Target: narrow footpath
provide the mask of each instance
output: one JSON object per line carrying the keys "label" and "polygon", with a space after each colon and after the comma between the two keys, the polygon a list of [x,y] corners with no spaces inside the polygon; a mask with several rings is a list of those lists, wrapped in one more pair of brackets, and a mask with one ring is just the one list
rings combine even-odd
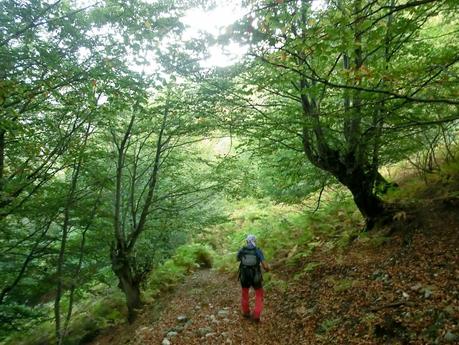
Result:
{"label": "narrow footpath", "polygon": [[[299,337],[303,338],[298,333],[290,335],[277,333],[279,323],[290,322],[281,318],[281,316],[275,317],[272,305],[278,297],[276,293],[266,294],[265,301],[265,307],[260,324],[242,317],[240,311],[240,290],[237,278],[211,270],[207,269],[194,272],[175,292],[171,293],[169,301],[161,310],[159,315],[148,315],[149,312],[156,313],[146,308],[143,312],[138,321],[130,327],[122,327],[123,334],[120,329],[104,335],[95,340],[91,345],[122,344],[152,344],[175,345],[210,344],[242,344],[246,345],[255,344],[298,344]],[[253,303],[255,297],[251,293],[251,302]],[[309,342],[302,341],[302,345]],[[278,337],[282,336],[282,342]],[[292,340],[286,342],[286,338]]]}

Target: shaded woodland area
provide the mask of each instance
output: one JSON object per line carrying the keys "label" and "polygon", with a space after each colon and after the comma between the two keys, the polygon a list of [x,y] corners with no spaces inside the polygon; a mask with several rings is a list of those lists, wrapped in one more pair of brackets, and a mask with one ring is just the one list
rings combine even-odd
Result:
{"label": "shaded woodland area", "polygon": [[[401,343],[456,341],[459,336],[457,321],[457,248],[446,243],[457,244],[459,85],[459,3],[455,0],[333,0],[325,1],[289,0],[240,1],[245,14],[215,37],[204,32],[190,39],[184,19],[189,10],[211,10],[220,1],[126,1],[14,0],[0,2],[0,344],[84,344],[103,330],[124,322],[144,322],[143,306],[153,314],[163,295],[198,267],[216,267],[230,275],[232,254],[240,244],[245,232],[256,232],[281,274],[266,279],[275,297],[287,291],[301,299],[311,276],[333,287],[331,300],[343,301],[340,292],[365,290],[361,278],[350,281],[352,261],[364,265],[352,271],[375,276],[379,283],[369,288],[368,296],[387,287],[380,263],[394,256],[400,261],[386,269],[413,267],[415,279],[426,273],[415,269],[416,254],[423,260],[434,252],[447,294],[441,295],[425,281],[414,291],[441,296],[443,315],[420,327],[422,338],[406,336],[410,326],[392,317],[384,322],[374,315],[363,321],[377,338],[364,338],[365,331],[349,326],[365,344],[392,338]],[[327,343],[328,333],[336,330],[341,318],[315,304],[288,316],[287,309],[274,304],[278,324],[291,317],[321,325],[306,331]],[[226,47],[236,43],[248,50],[241,60],[228,67],[203,67],[213,46]],[[414,302],[382,297],[384,303],[364,308],[411,306]],[[339,315],[355,312],[355,320],[368,317],[350,307],[338,303]],[[271,329],[272,340],[277,332],[297,334],[295,330]],[[402,282],[397,293],[409,294]],[[344,329],[341,338],[333,340],[338,344],[347,338]],[[326,252],[327,242],[338,251]],[[356,253],[361,249],[372,263]],[[333,282],[324,277],[333,270]],[[321,286],[312,285],[308,291],[318,291]],[[362,249],[360,240],[371,245]],[[215,278],[225,283],[228,276]]]}

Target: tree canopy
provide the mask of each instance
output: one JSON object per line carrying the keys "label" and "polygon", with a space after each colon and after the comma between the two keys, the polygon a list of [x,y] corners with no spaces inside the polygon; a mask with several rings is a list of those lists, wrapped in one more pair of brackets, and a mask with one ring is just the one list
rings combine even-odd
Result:
{"label": "tree canopy", "polygon": [[[381,172],[381,167],[442,146],[448,147],[457,135],[459,115],[459,42],[456,38],[459,27],[459,3],[454,0],[334,0],[318,2],[305,0],[241,1],[246,14],[216,37],[204,33],[196,38],[186,37],[183,18],[188,10],[216,6],[213,1],[99,1],[0,1],[0,282],[0,335],[50,316],[37,306],[51,302],[57,344],[64,344],[76,301],[97,284],[118,285],[125,296],[130,321],[142,303],[141,289],[147,275],[193,235],[225,218],[225,202],[246,197],[269,198],[277,202],[298,203],[328,185],[337,184],[347,187],[369,230],[377,223],[391,218],[403,206],[386,203],[381,194],[394,186]],[[204,68],[201,63],[214,45],[228,45],[232,41],[249,48],[242,61],[225,68]],[[432,158],[427,154],[423,169],[432,169]]]}

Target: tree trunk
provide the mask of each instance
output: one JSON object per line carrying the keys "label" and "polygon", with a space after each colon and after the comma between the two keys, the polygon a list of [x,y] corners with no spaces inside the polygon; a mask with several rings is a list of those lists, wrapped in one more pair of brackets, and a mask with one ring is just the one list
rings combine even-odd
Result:
{"label": "tree trunk", "polygon": [[119,280],[119,286],[125,294],[128,311],[128,320],[131,324],[135,320],[136,316],[136,310],[140,308],[142,304],[140,296],[140,281],[136,278],[132,268],[128,257],[125,253],[116,250],[112,250],[112,268]]}
{"label": "tree trunk", "polygon": [[348,188],[353,196],[353,199],[357,207],[365,219],[366,223],[366,229],[371,230],[379,219],[385,218],[385,209],[383,201],[374,193],[373,182],[372,176],[368,173],[366,174],[362,168],[357,168],[351,174],[347,174],[343,176],[337,176],[338,180]]}
{"label": "tree trunk", "polygon": [[312,148],[306,129],[304,129],[303,145],[304,151],[309,161],[317,167],[333,175],[342,184],[347,187],[353,196],[354,202],[364,218],[366,222],[366,229],[371,230],[376,223],[381,219],[385,219],[387,216],[383,201],[377,195],[374,187],[375,183],[375,177],[373,172],[366,163],[356,159],[357,154],[353,152],[343,157],[338,150],[331,149],[324,140],[319,144],[323,147],[319,155]]}

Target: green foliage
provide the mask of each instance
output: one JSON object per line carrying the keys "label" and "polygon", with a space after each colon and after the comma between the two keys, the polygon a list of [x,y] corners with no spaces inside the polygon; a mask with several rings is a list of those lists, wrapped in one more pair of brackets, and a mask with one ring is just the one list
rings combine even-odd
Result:
{"label": "green foliage", "polygon": [[[100,1],[87,8],[77,1],[0,1],[0,146],[0,336],[9,336],[9,343],[52,343],[55,329],[50,319],[62,319],[70,306],[69,291],[75,292],[74,314],[66,343],[77,343],[120,321],[125,312],[121,294],[106,287],[117,286],[110,255],[129,247],[124,258],[133,274],[141,277],[154,268],[145,285],[150,297],[175,286],[193,269],[214,267],[235,272],[235,255],[249,232],[255,234],[268,260],[288,268],[302,263],[320,246],[345,247],[358,236],[378,246],[388,239],[361,235],[362,220],[349,194],[336,187],[337,182],[352,186],[347,179],[363,168],[361,185],[374,194],[374,178],[379,167],[408,157],[424,180],[404,180],[403,187],[384,196],[386,203],[418,198],[423,193],[432,198],[458,198],[457,191],[446,191],[440,186],[458,179],[457,142],[457,41],[451,39],[458,31],[457,3],[426,1],[393,8],[375,0],[359,10],[362,1],[334,2],[316,12],[308,1],[246,2],[253,15],[245,16],[229,30],[250,45],[254,58],[234,67],[201,73],[199,62],[213,39],[183,42],[181,16],[189,7],[206,5],[200,1]],[[284,289],[287,283],[274,274],[266,274],[266,287]],[[133,71],[146,68],[153,55],[155,70],[148,76]],[[205,148],[217,136],[223,144],[219,151]],[[317,264],[310,261],[296,279],[314,270]],[[321,325],[325,333],[334,328],[334,319]],[[321,207],[315,212],[315,202],[325,186]],[[349,282],[340,282],[337,292],[350,288]],[[52,299],[62,310],[53,316]],[[432,186],[427,193],[422,183]]]}
{"label": "green foliage", "polygon": [[317,331],[318,334],[322,335],[326,335],[328,334],[334,329],[338,326],[341,321],[341,318],[337,317],[339,318],[327,319],[326,319],[319,324]]}
{"label": "green foliage", "polygon": [[454,145],[446,151],[444,146],[435,148],[435,152],[439,165],[434,169],[428,172],[420,171],[418,167],[409,166],[407,162],[400,162],[394,169],[393,173],[400,182],[400,188],[391,189],[384,197],[388,202],[409,202],[417,199],[430,198],[428,199],[439,198],[457,197],[455,190],[448,187],[452,184],[457,184],[459,180],[459,160],[457,155],[458,145]]}
{"label": "green foliage", "polygon": [[196,269],[212,267],[213,263],[214,254],[212,249],[205,245],[204,245],[194,243],[181,246],[176,250],[174,255],[163,263],[154,268],[152,272],[149,276],[145,285],[145,295],[149,298],[156,297],[161,292],[167,291],[172,289],[183,280],[185,276]]}
{"label": "green foliage", "polygon": [[354,280],[350,279],[340,279],[342,280],[335,281],[333,289],[336,292],[342,292],[346,291],[350,289],[354,286],[355,282]]}
{"label": "green foliage", "polygon": [[[124,297],[119,290],[115,288],[109,289],[104,288],[104,295],[99,295],[87,294],[78,304],[75,309],[74,316],[69,324],[68,335],[63,344],[70,345],[80,344],[83,340],[88,341],[101,330],[125,321],[126,313],[124,302]],[[42,315],[42,321],[35,321],[24,324],[21,331],[10,333],[1,344],[14,345],[22,345],[49,344],[55,342],[55,326],[52,320],[52,306],[48,304],[43,306],[43,313],[48,313]]]}
{"label": "green foliage", "polygon": [[[292,207],[277,205],[273,205],[266,201],[260,204],[252,199],[246,199],[239,202],[231,216],[232,222],[219,226],[213,231],[207,234],[211,243],[216,243],[216,250],[222,253],[216,259],[215,265],[218,269],[234,271],[238,268],[235,259],[237,250],[244,245],[247,234],[254,234],[258,237],[257,245],[263,249],[264,253],[267,258],[273,257],[293,243],[294,239],[307,240],[308,235],[304,234],[301,228],[301,221],[294,223],[288,222],[289,216],[301,218],[301,214]],[[220,238],[218,242],[211,239],[215,237]]]}
{"label": "green foliage", "polygon": [[222,270],[234,272],[237,270],[236,255],[238,249],[245,245],[245,238],[249,233],[258,236],[257,245],[262,249],[268,261],[278,265],[294,266],[312,253],[314,249],[322,245],[345,246],[359,235],[363,223],[360,215],[348,194],[338,191],[324,192],[322,207],[314,213],[300,205],[274,204],[267,199],[263,200],[245,199],[233,204],[234,208],[229,217],[231,221],[214,227],[199,236],[200,240],[211,244],[219,254],[215,261],[215,267]]}
{"label": "green foliage", "polygon": [[272,290],[280,290],[278,291],[283,292],[287,291],[288,285],[289,287],[289,282],[285,280],[283,280],[279,278],[274,274],[269,272],[263,274],[263,285],[264,287],[267,291]]}
{"label": "green foliage", "polygon": [[295,280],[300,280],[304,279],[305,276],[314,271],[317,267],[321,266],[321,263],[319,262],[308,262],[301,271],[300,271],[296,273],[295,274],[293,278]]}
{"label": "green foliage", "polygon": [[[321,169],[349,188],[364,218],[377,218],[384,208],[377,195],[377,170],[386,164],[395,162],[440,142],[450,143],[454,138],[457,125],[457,83],[452,82],[457,74],[457,42],[451,43],[450,39],[456,35],[458,27],[457,5],[450,3],[416,2],[407,7],[378,2],[355,1],[329,2],[322,10],[314,9],[310,2],[273,2],[268,5],[262,1],[246,2],[251,12],[233,26],[233,39],[250,44],[250,58],[235,68],[235,76],[229,75],[232,85],[230,101],[243,99],[241,115],[232,120],[231,124],[241,137],[247,138],[245,146],[261,157],[259,166],[270,167],[257,176],[265,177],[269,195],[285,202],[297,201],[323,184],[316,170]],[[426,160],[427,166],[432,166],[431,154],[427,154],[422,160]]]}

